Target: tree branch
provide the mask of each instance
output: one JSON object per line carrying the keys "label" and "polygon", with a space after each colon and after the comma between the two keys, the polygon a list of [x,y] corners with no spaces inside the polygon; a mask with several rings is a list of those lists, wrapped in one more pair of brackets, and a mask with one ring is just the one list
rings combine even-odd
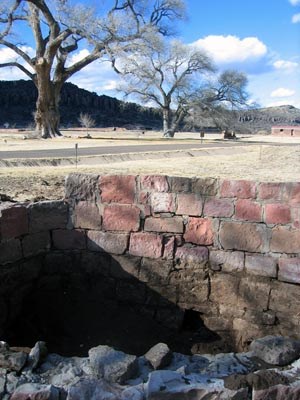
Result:
{"label": "tree branch", "polygon": [[0,45],[1,44],[11,49],[12,50],[26,61],[33,69],[34,67],[34,63],[30,56],[18,47],[18,46],[3,39],[1,39],[0,41]]}
{"label": "tree branch", "polygon": [[18,68],[27,75],[30,79],[34,80],[35,78],[35,74],[32,73],[28,70],[22,65],[16,62],[7,62],[9,63],[4,63],[0,64],[0,68],[9,67],[16,67]]}

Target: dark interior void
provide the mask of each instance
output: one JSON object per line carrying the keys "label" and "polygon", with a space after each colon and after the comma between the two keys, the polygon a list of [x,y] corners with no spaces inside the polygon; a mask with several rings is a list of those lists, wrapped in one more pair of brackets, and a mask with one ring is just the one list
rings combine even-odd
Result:
{"label": "dark interior void", "polygon": [[42,265],[32,281],[26,283],[27,291],[20,291],[18,313],[6,324],[4,339],[12,346],[33,346],[37,340],[46,340],[48,351],[67,356],[86,356],[89,349],[100,344],[105,344],[131,354],[142,355],[152,346],[159,342],[166,342],[173,351],[189,354],[194,344],[219,339],[216,335],[205,327],[199,313],[191,310],[182,310],[140,281],[124,271],[109,255],[89,255],[90,264],[84,263],[77,253],[75,260],[73,255],[55,255],[43,260]]}

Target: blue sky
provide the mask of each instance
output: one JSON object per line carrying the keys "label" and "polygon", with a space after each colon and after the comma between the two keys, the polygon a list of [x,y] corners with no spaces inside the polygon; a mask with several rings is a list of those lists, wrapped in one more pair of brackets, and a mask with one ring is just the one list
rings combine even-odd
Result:
{"label": "blue sky", "polygon": [[[248,89],[252,100],[263,106],[290,104],[300,108],[300,0],[186,0],[188,15],[188,20],[178,25],[178,33],[181,40],[187,44],[192,44],[206,50],[213,58],[219,69],[233,68],[246,73],[249,81]],[[118,96],[115,90],[118,78],[107,63],[96,62],[72,77],[71,81],[81,87],[99,94],[106,94],[110,96]],[[27,79],[20,72],[6,69],[0,69],[0,79]],[[0,58],[2,62],[9,58],[8,50],[0,49]],[[76,57],[79,57],[87,51],[83,49]]]}

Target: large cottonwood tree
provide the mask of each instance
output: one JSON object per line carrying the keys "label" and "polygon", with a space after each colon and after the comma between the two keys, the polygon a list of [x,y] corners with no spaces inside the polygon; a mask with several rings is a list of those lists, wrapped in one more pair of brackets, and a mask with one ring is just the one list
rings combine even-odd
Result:
{"label": "large cottonwood tree", "polygon": [[[0,63],[0,68],[9,67],[14,67],[20,70],[35,83],[38,93],[35,116],[36,128],[44,138],[61,135],[59,128],[59,107],[60,95],[63,84],[72,76],[96,60],[109,55],[113,60],[116,56],[115,51],[121,50],[128,52],[133,49],[136,39],[140,44],[143,37],[159,34],[166,35],[170,27],[169,22],[181,17],[184,12],[184,4],[182,0],[110,0],[102,2],[99,6],[100,10],[95,10],[86,4],[74,4],[67,0],[0,0],[0,45],[9,48],[15,53],[16,57],[12,62]],[[89,50],[87,54],[81,58],[75,56],[83,46]],[[31,35],[31,41],[26,45],[24,38]]]}

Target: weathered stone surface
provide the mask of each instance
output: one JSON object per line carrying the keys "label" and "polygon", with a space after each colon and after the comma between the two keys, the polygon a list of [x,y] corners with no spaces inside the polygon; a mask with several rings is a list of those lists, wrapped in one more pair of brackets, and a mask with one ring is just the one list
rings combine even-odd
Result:
{"label": "weathered stone surface", "polygon": [[289,202],[292,205],[297,206],[295,205],[299,206],[300,204],[300,184],[299,182],[295,182],[290,184]]}
{"label": "weathered stone surface", "polygon": [[253,400],[271,400],[269,399],[276,400],[296,400],[300,398],[300,385],[296,386],[291,386],[283,385],[279,384],[272,387],[261,390],[254,390],[253,393]]}
{"label": "weathered stone surface", "polygon": [[188,222],[184,236],[185,241],[201,245],[209,245],[213,244],[214,237],[212,223],[210,219],[193,217],[188,218]]}
{"label": "weathered stone surface", "polygon": [[277,203],[275,204],[266,204],[265,207],[265,222],[268,224],[287,224],[291,222],[291,211],[289,206],[285,204],[281,204]]}
{"label": "weathered stone surface", "polygon": [[104,175],[99,177],[99,185],[101,196],[102,202],[113,202],[125,204],[131,204],[134,202],[135,198],[136,185],[135,176],[129,175]]}
{"label": "weathered stone surface", "polygon": [[280,201],[282,196],[281,197],[282,184],[280,183],[262,183],[258,185],[258,199],[265,200],[271,200]]}
{"label": "weathered stone surface", "polygon": [[247,277],[241,279],[239,284],[238,297],[239,295],[238,303],[238,307],[241,308],[259,310],[266,310],[268,307],[270,287],[270,284],[268,280],[263,281],[259,281],[253,277]]}
{"label": "weathered stone surface", "polygon": [[12,205],[7,206],[4,202],[4,206],[0,204],[0,239],[5,240],[18,237],[28,233],[28,220],[27,207],[19,205],[10,206]]}
{"label": "weathered stone surface", "polygon": [[174,194],[170,193],[152,193],[151,196],[151,205],[152,211],[156,213],[165,212],[171,212],[171,213],[175,212],[175,205]]}
{"label": "weathered stone surface", "polygon": [[279,260],[279,264],[278,279],[282,281],[294,283],[300,283],[300,258],[280,258]]}
{"label": "weathered stone surface", "polygon": [[300,230],[291,230],[285,227],[279,226],[272,229],[272,236],[270,244],[270,250],[274,252],[287,253],[300,253]]}
{"label": "weathered stone surface", "polygon": [[66,230],[60,229],[58,230],[54,230],[52,233],[53,246],[57,249],[63,250],[72,249],[85,249],[86,247],[86,243],[85,232],[81,230]]}
{"label": "weathered stone surface", "polygon": [[138,360],[136,356],[126,354],[120,351],[116,351],[108,346],[98,346],[89,350],[89,357],[90,363],[92,370],[96,377],[103,378],[109,382],[123,384],[127,380],[133,378],[136,374],[138,370]]}
{"label": "weathered stone surface", "polygon": [[300,357],[300,340],[295,340],[290,338],[279,336],[274,336],[270,335],[263,338],[257,339],[253,341],[250,345],[250,349],[254,354],[255,356],[272,365],[278,365],[282,366],[287,365],[293,361]]}
{"label": "weathered stone surface", "polygon": [[103,216],[103,229],[110,231],[124,231],[128,232],[132,231],[134,232],[139,230],[140,224],[140,210],[138,207],[129,205],[120,205],[117,204],[113,205],[105,206]]}
{"label": "weathered stone surface", "polygon": [[65,199],[72,201],[79,200],[83,200],[87,201],[90,200],[95,201],[99,195],[98,190],[98,175],[94,174],[81,174],[71,173],[66,177],[65,184]]}
{"label": "weathered stone surface", "polygon": [[49,250],[51,246],[51,242],[50,233],[47,231],[43,232],[40,232],[28,235],[27,235],[23,238],[22,243],[23,253],[25,257],[27,257],[39,254],[45,252],[49,251]]}
{"label": "weathered stone surface", "polygon": [[185,194],[181,193],[177,195],[177,207],[176,214],[180,215],[201,216],[202,212],[202,201],[199,195],[191,193]]}
{"label": "weathered stone surface", "polygon": [[211,250],[209,256],[210,268],[217,271],[220,270],[224,272],[236,272],[244,270],[244,253],[236,251],[234,252],[226,252],[222,250]]}
{"label": "weathered stone surface", "polygon": [[168,180],[170,185],[171,191],[175,193],[182,192],[189,192],[191,188],[191,179],[186,177],[168,177]]}
{"label": "weathered stone surface", "polygon": [[164,260],[150,260],[145,257],[142,261],[140,270],[139,279],[143,282],[162,284],[168,283],[168,278],[173,266],[172,263]]}
{"label": "weathered stone surface", "polygon": [[170,260],[171,260],[174,258],[174,254],[175,244],[176,240],[174,236],[170,236],[172,237],[164,237],[164,244],[163,259]]}
{"label": "weathered stone surface", "polygon": [[[87,378],[80,378],[76,380],[72,386],[68,389],[68,393],[67,400],[118,400],[123,399],[120,388],[110,384],[104,380],[96,379],[89,377]],[[127,400],[126,397],[124,400]]]}
{"label": "weathered stone surface", "polygon": [[239,297],[238,292],[239,280],[236,276],[232,276],[228,274],[218,273],[211,276],[211,280],[210,282],[211,288],[211,292],[209,298],[212,302],[216,302],[218,304],[222,304],[228,306],[232,308],[233,312],[235,312],[237,307]]}
{"label": "weathered stone surface", "polygon": [[214,178],[193,178],[192,181],[192,192],[198,194],[205,196],[215,196],[217,193],[219,188],[218,184],[218,180]]}
{"label": "weathered stone surface", "polygon": [[145,175],[147,176],[142,176],[140,177],[140,181],[141,189],[144,190],[144,189],[159,192],[167,192],[169,189],[168,181],[166,176],[156,175]]}
{"label": "weathered stone surface", "polygon": [[0,368],[4,368],[8,370],[9,371],[13,371],[20,372],[21,370],[24,366],[27,360],[27,354],[23,352],[16,352],[8,350],[6,350],[0,352]]}
{"label": "weathered stone surface", "polygon": [[[232,216],[234,211],[234,207],[233,200],[229,199],[208,198],[205,202],[204,207],[204,216],[217,217],[226,217],[228,218]],[[189,214],[192,215],[194,214]]]}
{"label": "weathered stone surface", "polygon": [[60,400],[60,390],[51,385],[46,385],[35,383],[27,383],[22,385],[21,385],[15,390],[10,399],[13,400]]}
{"label": "weathered stone surface", "polygon": [[244,180],[223,180],[221,183],[221,187],[220,191],[221,197],[236,197],[240,199],[244,199],[255,198],[255,191],[256,187],[255,182],[248,181]]}
{"label": "weathered stone surface", "polygon": [[184,247],[178,247],[176,250],[175,256],[175,260],[182,262],[185,262],[193,264],[202,264],[207,262],[208,260],[208,249],[205,247],[199,247],[201,246],[193,247],[188,247],[182,246]]}
{"label": "weathered stone surface", "polygon": [[292,207],[291,210],[291,217],[293,225],[293,228],[300,229],[300,207]]}
{"label": "weathered stone surface", "polygon": [[19,239],[11,239],[3,243],[2,241],[0,244],[0,264],[4,264],[14,262],[22,258],[22,253],[20,241]]}
{"label": "weathered stone surface", "polygon": [[254,222],[260,222],[262,219],[262,208],[260,204],[248,199],[238,199],[236,202],[235,214],[235,218],[237,219]]}
{"label": "weathered stone surface", "polygon": [[229,249],[242,250],[252,252],[264,252],[268,250],[268,236],[266,227],[262,225],[258,224],[245,223],[227,222],[222,222],[221,224],[219,236],[221,245],[224,249],[231,250]]}
{"label": "weathered stone surface", "polygon": [[161,257],[163,248],[163,239],[160,235],[152,233],[146,233],[140,232],[142,233],[132,233],[130,237],[129,253],[136,256],[146,257],[153,258],[157,258]]}
{"label": "weathered stone surface", "polygon": [[28,356],[28,360],[27,365],[30,369],[31,370],[35,370],[40,364],[46,356],[48,352],[45,342],[41,341],[38,341],[31,350]]}
{"label": "weathered stone surface", "polygon": [[124,255],[120,256],[116,255],[112,255],[110,275],[115,278],[120,279],[138,278],[140,271],[141,258],[128,255]]}
{"label": "weathered stone surface", "polygon": [[246,271],[251,274],[269,277],[276,277],[277,275],[277,260],[274,258],[270,256],[266,256],[258,254],[247,254],[245,259],[245,263]]}
{"label": "weathered stone surface", "polygon": [[129,234],[121,234],[108,232],[96,231],[91,230],[87,232],[87,246],[89,250],[107,252],[113,254],[123,254],[126,250],[128,245],[129,239]]}
{"label": "weathered stone surface", "polygon": [[66,228],[68,220],[68,205],[62,201],[42,201],[44,202],[34,203],[28,206],[29,214],[29,231],[32,233],[55,229],[62,229]]}
{"label": "weathered stone surface", "polygon": [[164,368],[165,367],[169,365],[172,359],[172,353],[167,344],[163,343],[158,343],[150,349],[149,350],[145,355],[146,360],[148,361],[155,370]]}
{"label": "weathered stone surface", "polygon": [[145,231],[161,232],[174,233],[183,233],[183,221],[181,217],[160,218],[150,217],[146,218],[144,228]]}
{"label": "weathered stone surface", "polygon": [[270,298],[270,303],[269,308],[277,312],[281,312],[286,315],[292,311],[292,315],[299,315],[300,309],[299,286],[293,284],[281,282],[276,281],[272,283]]}
{"label": "weathered stone surface", "polygon": [[97,206],[94,202],[80,201],[74,206],[73,216],[74,226],[75,228],[90,229],[101,229],[101,225],[102,219],[101,215]]}

